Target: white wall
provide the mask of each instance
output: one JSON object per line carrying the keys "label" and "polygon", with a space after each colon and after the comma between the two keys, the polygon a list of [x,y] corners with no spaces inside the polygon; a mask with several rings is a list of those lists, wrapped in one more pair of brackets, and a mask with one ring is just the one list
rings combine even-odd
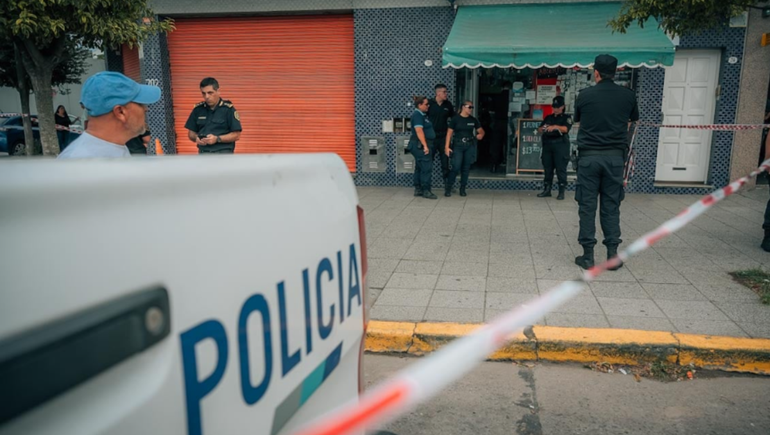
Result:
{"label": "white wall", "polygon": [[[54,89],[55,94],[54,99],[54,110],[59,104],[64,105],[68,113],[77,116],[83,115],[79,103],[82,85],[80,84],[73,84],[61,87],[70,92],[67,94],[60,94],[58,89]],[[0,87],[0,112],[13,113],[21,112],[21,103],[17,89],[6,87]],[[104,59],[89,59],[86,75],[81,78],[81,82],[85,82],[87,78],[96,73],[105,70],[105,63]],[[37,114],[37,110],[34,93],[30,97],[31,114]]]}

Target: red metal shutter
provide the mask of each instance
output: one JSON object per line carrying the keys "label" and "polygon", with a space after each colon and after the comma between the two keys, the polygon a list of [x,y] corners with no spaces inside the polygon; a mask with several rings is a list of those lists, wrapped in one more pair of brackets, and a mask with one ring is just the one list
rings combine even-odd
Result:
{"label": "red metal shutter", "polygon": [[131,49],[128,44],[124,44],[122,47],[123,71],[124,75],[138,82],[141,82],[141,75],[138,47],[135,43]]}
{"label": "red metal shutter", "polygon": [[240,116],[243,132],[235,152],[251,153],[333,152],[341,156],[351,171],[355,171],[354,64],[354,41],[353,18],[350,14],[315,16],[213,18],[176,19],[176,30],[168,35],[177,148],[179,153],[197,153],[196,145],[188,140],[188,133],[184,126],[194,105],[202,101],[198,85],[203,78],[210,76],[218,79],[222,98],[232,101]]}

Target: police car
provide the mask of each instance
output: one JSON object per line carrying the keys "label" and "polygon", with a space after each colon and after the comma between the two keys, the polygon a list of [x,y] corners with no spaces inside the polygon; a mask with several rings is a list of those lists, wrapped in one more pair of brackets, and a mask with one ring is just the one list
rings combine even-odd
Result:
{"label": "police car", "polygon": [[20,434],[286,434],[341,404],[356,400],[361,389],[362,349],[366,325],[365,307],[367,258],[363,216],[349,171],[338,155],[266,155],[70,161],[9,161],[0,167],[0,425],[1,435]]}

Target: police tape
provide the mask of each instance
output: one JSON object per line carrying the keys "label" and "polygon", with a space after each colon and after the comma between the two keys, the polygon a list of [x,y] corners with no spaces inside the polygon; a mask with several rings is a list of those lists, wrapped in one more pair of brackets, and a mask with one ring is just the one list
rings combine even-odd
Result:
{"label": "police tape", "polygon": [[472,334],[456,340],[429,356],[408,367],[386,382],[364,393],[356,403],[344,405],[300,429],[295,435],[343,435],[359,432],[374,425],[383,423],[407,411],[417,404],[426,400],[467,373],[476,365],[504,344],[511,335],[517,333],[578,294],[589,283],[609,269],[613,268],[690,223],[718,202],[736,192],[755,176],[770,169],[770,158],[753,172],[706,196],[657,228],[636,240],[615,257],[585,271],[581,280],[564,282],[552,289],[547,293],[497,317],[492,322],[481,327]]}
{"label": "police tape", "polygon": [[63,131],[73,132],[78,134],[82,134],[84,131],[85,130],[76,129],[72,129],[68,127],[63,126],[56,124],[55,125],[56,130]]}
{"label": "police tape", "polygon": [[759,130],[760,129],[770,129],[770,124],[716,124],[694,125],[674,125],[639,122],[637,125],[647,127],[669,128],[676,129],[696,129],[700,130],[723,131]]}

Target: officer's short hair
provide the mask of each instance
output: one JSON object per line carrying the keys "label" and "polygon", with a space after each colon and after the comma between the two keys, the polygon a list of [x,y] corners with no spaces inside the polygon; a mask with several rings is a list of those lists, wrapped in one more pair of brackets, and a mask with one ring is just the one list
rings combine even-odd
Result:
{"label": "officer's short hair", "polygon": [[606,73],[599,71],[600,78],[603,80],[613,80],[615,76],[615,74],[613,73]]}
{"label": "officer's short hair", "polygon": [[413,98],[414,106],[416,107],[421,104],[426,100],[427,100],[427,97],[419,95]]}
{"label": "officer's short hair", "polygon": [[445,84],[441,83],[440,83],[435,85],[434,90],[445,89],[447,89],[447,87]]}
{"label": "officer's short hair", "polygon": [[212,86],[214,90],[218,90],[219,88],[219,84],[217,80],[215,78],[211,77],[205,77],[200,83],[200,88],[204,88],[208,86]]}

